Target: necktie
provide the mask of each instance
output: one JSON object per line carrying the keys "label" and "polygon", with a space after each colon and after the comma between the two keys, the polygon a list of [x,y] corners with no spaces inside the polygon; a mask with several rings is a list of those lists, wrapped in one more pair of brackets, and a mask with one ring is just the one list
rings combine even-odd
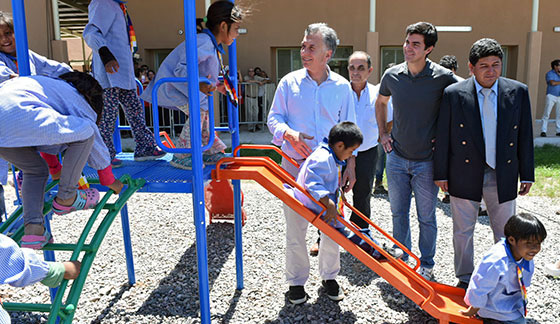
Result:
{"label": "necktie", "polygon": [[343,193],[342,192],[342,188],[340,187],[342,183],[342,166],[338,165],[338,181],[339,185],[336,196],[337,196],[337,202],[336,200],[337,210],[338,212],[341,217],[344,217],[344,202],[342,198]]}
{"label": "necktie", "polygon": [[492,90],[484,87],[481,91],[484,97],[483,106],[483,117],[484,137],[485,143],[486,163],[493,169],[495,169],[496,163],[496,116],[495,116],[493,104],[491,100]]}
{"label": "necktie", "polygon": [[527,309],[528,299],[527,294],[526,287],[523,280],[523,273],[521,267],[516,262],[517,272],[517,277],[521,292],[523,298],[524,312],[525,317],[527,314]]}
{"label": "necktie", "polygon": [[[226,72],[225,67],[223,63],[222,55],[218,49],[216,49],[219,62],[223,78],[223,82],[225,87],[226,92],[230,101],[233,105],[234,107],[238,107],[238,97],[232,82],[229,77],[228,73]],[[240,81],[239,79],[238,82]]]}

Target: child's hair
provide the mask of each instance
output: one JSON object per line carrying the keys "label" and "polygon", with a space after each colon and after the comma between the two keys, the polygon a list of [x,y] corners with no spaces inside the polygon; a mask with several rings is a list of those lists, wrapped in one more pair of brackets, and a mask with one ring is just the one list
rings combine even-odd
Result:
{"label": "child's hair", "polygon": [[198,32],[201,32],[203,28],[202,24],[204,21],[206,28],[213,32],[222,22],[226,22],[229,31],[233,23],[237,22],[241,22],[245,14],[244,10],[234,4],[230,1],[226,0],[220,0],[213,3],[208,9],[205,19],[198,18],[196,22]]}
{"label": "child's hair", "polygon": [[97,117],[96,123],[99,124],[102,116],[103,108],[103,89],[95,78],[88,74],[83,72],[78,72],[68,72],[63,74],[59,76],[59,78],[71,84],[85,99],[96,113]]}
{"label": "child's hair", "polygon": [[511,217],[506,224],[504,228],[504,232],[506,239],[511,236],[517,241],[521,239],[526,240],[531,239],[535,239],[540,242],[544,241],[547,235],[546,229],[542,223],[534,216],[527,213],[521,213]]}
{"label": "child's hair", "polygon": [[351,147],[357,145],[361,145],[363,141],[363,136],[361,131],[355,123],[346,121],[339,123],[332,127],[329,133],[328,141],[329,145],[333,146],[338,142],[343,142],[345,148]]}
{"label": "child's hair", "polygon": [[14,30],[13,18],[11,14],[3,11],[0,11],[0,26],[5,25],[3,26],[7,26],[10,30]]}

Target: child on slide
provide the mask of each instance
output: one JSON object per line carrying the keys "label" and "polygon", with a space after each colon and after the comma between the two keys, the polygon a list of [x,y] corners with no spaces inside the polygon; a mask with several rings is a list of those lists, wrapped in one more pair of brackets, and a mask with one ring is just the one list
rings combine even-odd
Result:
{"label": "child on slide", "polygon": [[[199,32],[197,36],[197,47],[199,75],[209,79],[212,84],[200,83],[201,132],[203,145],[207,144],[210,136],[208,114],[208,93],[217,89],[218,76],[220,72],[225,73],[221,56],[224,52],[223,45],[231,45],[239,34],[238,30],[243,16],[242,10],[229,1],[224,0],[215,2],[209,7],[206,18],[197,20]],[[151,96],[154,83],[164,77],[187,77],[185,44],[184,40],[164,60],[155,77],[141,96],[144,101],[152,102]],[[158,90],[158,105],[166,107],[176,107],[188,115],[188,94],[187,85],[183,83],[165,83]],[[203,155],[203,163],[208,164],[214,164],[225,155],[221,152],[227,147],[220,139],[216,137],[212,146]],[[175,167],[188,170],[192,169],[191,154],[175,154],[170,164]],[[190,128],[187,121],[181,133],[177,144],[177,148],[190,148]],[[202,29],[202,22],[205,22],[206,29]]]}
{"label": "child on slide", "polygon": [[[70,72],[60,75],[58,79],[41,76],[18,77],[4,82],[0,86],[0,157],[14,165],[24,173],[22,188],[24,230],[21,246],[38,250],[53,240],[51,234],[45,229],[43,216],[44,192],[50,171],[53,179],[60,179],[58,193],[53,202],[53,212],[60,215],[77,210],[94,208],[99,199],[99,192],[95,189],[77,190],[77,185],[86,162],[98,171],[100,183],[119,193],[124,185],[114,177],[110,163],[110,156],[97,127],[103,110],[102,89],[96,80],[88,74],[80,72]],[[64,151],[63,163],[61,167],[56,154]]]}
{"label": "child on slide", "polygon": [[[36,253],[28,249],[22,249],[10,238],[0,233],[0,263],[2,266],[0,269],[0,284],[7,284],[16,287],[21,287],[30,285],[39,282],[49,287],[55,287],[59,286],[63,279],[71,280],[77,278],[80,272],[81,263],[77,261],[59,262],[49,262],[39,259]],[[0,306],[0,323],[6,324],[10,323],[10,318],[7,312]]]}

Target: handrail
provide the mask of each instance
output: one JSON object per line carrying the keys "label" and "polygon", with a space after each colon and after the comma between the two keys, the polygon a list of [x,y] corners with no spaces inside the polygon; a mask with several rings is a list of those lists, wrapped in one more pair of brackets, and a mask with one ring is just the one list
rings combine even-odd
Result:
{"label": "handrail", "polygon": [[[189,80],[185,77],[169,77],[167,78],[162,78],[155,82],[152,91],[152,110],[154,134],[159,134],[160,130],[159,125],[159,111],[157,95],[160,86],[161,86],[165,83],[185,83]],[[201,147],[202,151],[206,151],[212,146],[215,139],[215,134],[214,113],[212,96],[210,93],[207,97],[208,102],[209,122],[210,129],[209,132],[209,140],[207,144]],[[192,148],[171,148],[164,146],[159,136],[155,136],[156,144],[164,151],[172,153],[179,153],[186,154],[184,153],[192,154]],[[211,82],[206,78],[199,78],[199,82]],[[195,109],[189,105],[189,119],[192,115],[192,109]],[[199,109],[198,105],[196,108]]]}
{"label": "handrail", "polygon": [[235,156],[239,156],[238,153],[240,150],[247,149],[255,149],[268,150],[272,150],[279,154],[298,169],[300,165],[293,159],[286,154],[279,148],[277,146],[271,145],[264,145],[246,144],[242,144],[235,148],[233,152],[234,157]]}
{"label": "handrail", "polygon": [[[222,171],[221,166],[225,163],[237,162],[246,163],[250,163],[254,165],[264,165],[272,171],[280,176],[282,181],[297,189],[306,196],[312,201],[322,207],[321,211],[314,217],[316,218],[323,214],[327,210],[322,203],[321,203],[308,193],[308,191],[306,190],[292,178],[287,176],[287,173],[282,172],[277,169],[284,170],[268,157],[227,157],[219,160],[216,166],[216,178],[220,180]],[[261,164],[257,164],[256,162],[261,162]]]}
{"label": "handrail", "polygon": [[[392,263],[405,272],[409,273],[409,277],[410,277],[422,286],[428,291],[428,296],[420,305],[420,307],[424,307],[428,303],[432,301],[435,296],[435,289],[424,280],[416,271],[419,266],[420,259],[407,248],[369,219],[365,217],[362,213],[346,201],[344,201],[344,204],[366,221],[382,234],[392,241],[406,253],[413,257],[417,261],[417,265],[412,269],[403,263],[396,262]],[[339,216],[339,220],[354,233],[373,247],[385,257],[389,260],[394,259],[390,254],[381,248],[367,237],[358,231],[341,217]]]}

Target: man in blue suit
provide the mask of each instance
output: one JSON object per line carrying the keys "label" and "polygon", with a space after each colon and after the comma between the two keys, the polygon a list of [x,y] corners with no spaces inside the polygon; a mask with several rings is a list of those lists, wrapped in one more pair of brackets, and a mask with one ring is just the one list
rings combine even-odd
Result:
{"label": "man in blue suit", "polygon": [[[450,192],[453,223],[453,240],[455,256],[454,265],[459,287],[466,288],[473,270],[473,234],[481,198],[486,204],[495,242],[502,237],[505,223],[515,212],[515,201],[517,194],[524,195],[528,193],[534,180],[533,129],[529,96],[527,86],[517,81],[501,77],[503,51],[499,43],[493,39],[483,38],[474,43],[469,53],[469,66],[473,77],[445,88],[440,108],[436,138],[434,158],[434,181],[442,190]],[[521,182],[518,193],[518,178]]]}

